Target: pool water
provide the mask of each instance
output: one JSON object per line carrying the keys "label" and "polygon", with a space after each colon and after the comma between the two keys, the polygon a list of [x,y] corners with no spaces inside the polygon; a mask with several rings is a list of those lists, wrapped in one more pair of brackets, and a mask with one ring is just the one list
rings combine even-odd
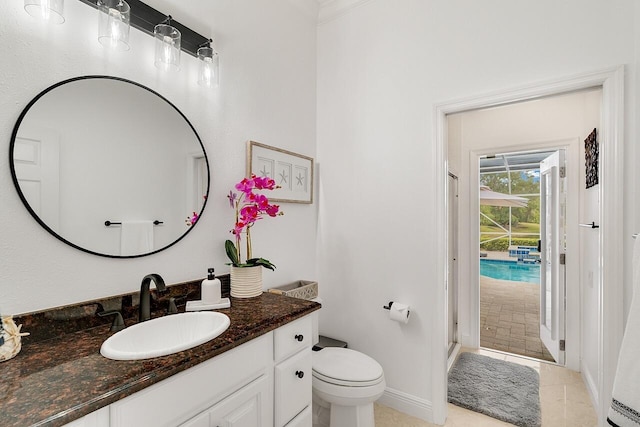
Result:
{"label": "pool water", "polygon": [[503,280],[516,281],[540,284],[540,264],[525,264],[514,261],[480,259],[480,275],[496,279]]}

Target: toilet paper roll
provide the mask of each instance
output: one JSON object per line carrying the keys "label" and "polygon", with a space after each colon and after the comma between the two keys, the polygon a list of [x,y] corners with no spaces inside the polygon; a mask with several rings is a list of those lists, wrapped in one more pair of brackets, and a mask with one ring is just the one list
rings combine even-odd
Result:
{"label": "toilet paper roll", "polygon": [[408,305],[396,302],[393,302],[390,308],[389,312],[390,319],[402,323],[407,324],[409,319],[410,313],[410,306]]}

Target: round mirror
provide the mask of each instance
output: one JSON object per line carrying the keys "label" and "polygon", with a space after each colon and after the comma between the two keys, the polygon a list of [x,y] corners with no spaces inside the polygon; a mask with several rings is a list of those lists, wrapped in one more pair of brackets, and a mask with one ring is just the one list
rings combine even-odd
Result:
{"label": "round mirror", "polygon": [[187,118],[169,101],[154,91],[132,81],[106,76],[86,76],[63,81],[48,88],[33,99],[21,114],[13,131],[10,147],[10,166],[16,188],[27,209],[41,225],[59,239],[81,250],[101,256],[129,258],[148,255],[170,247],[191,231],[205,206],[209,187],[208,160],[199,136]]}

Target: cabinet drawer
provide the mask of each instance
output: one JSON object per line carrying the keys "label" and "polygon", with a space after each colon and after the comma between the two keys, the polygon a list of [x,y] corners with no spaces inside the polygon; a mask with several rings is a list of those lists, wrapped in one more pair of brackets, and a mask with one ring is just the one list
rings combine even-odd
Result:
{"label": "cabinet drawer", "polygon": [[312,420],[313,422],[312,413],[312,406],[310,405],[305,409],[286,425],[286,427],[312,427]]}
{"label": "cabinet drawer", "polygon": [[275,421],[276,427],[281,427],[286,425],[290,421],[306,407],[311,405],[312,395],[312,356],[311,349],[308,348],[295,355],[275,366]]}
{"label": "cabinet drawer", "polygon": [[274,331],[274,358],[276,363],[297,352],[306,347],[312,347],[312,321],[311,316],[305,316]]}

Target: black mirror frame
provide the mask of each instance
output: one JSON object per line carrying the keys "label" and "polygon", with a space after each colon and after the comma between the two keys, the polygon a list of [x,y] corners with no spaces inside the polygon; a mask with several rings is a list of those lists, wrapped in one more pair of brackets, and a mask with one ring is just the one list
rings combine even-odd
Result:
{"label": "black mirror frame", "polygon": [[[187,117],[171,102],[166,98],[155,91],[139,83],[124,78],[102,75],[85,75],[64,80],[48,87],[31,100],[21,113],[13,129],[9,149],[9,163],[13,182],[17,192],[25,207],[31,215],[42,227],[59,240],[68,245],[87,253],[104,257],[122,259],[138,258],[151,255],[162,251],[174,245],[184,238],[197,224],[206,207],[211,184],[210,167],[207,154],[205,148],[199,135]],[[142,254],[124,256],[104,254],[84,248],[65,239],[53,230],[34,212],[20,188],[14,165],[13,153],[18,130],[24,118],[34,104],[47,93],[60,86],[71,82],[87,79],[107,79],[120,81],[131,84],[148,91],[160,98],[172,107],[184,119],[191,129],[196,137],[202,149],[207,167],[207,192],[204,198],[204,203],[202,209],[199,214],[197,221],[186,229],[185,233],[171,243],[154,251]]]}

